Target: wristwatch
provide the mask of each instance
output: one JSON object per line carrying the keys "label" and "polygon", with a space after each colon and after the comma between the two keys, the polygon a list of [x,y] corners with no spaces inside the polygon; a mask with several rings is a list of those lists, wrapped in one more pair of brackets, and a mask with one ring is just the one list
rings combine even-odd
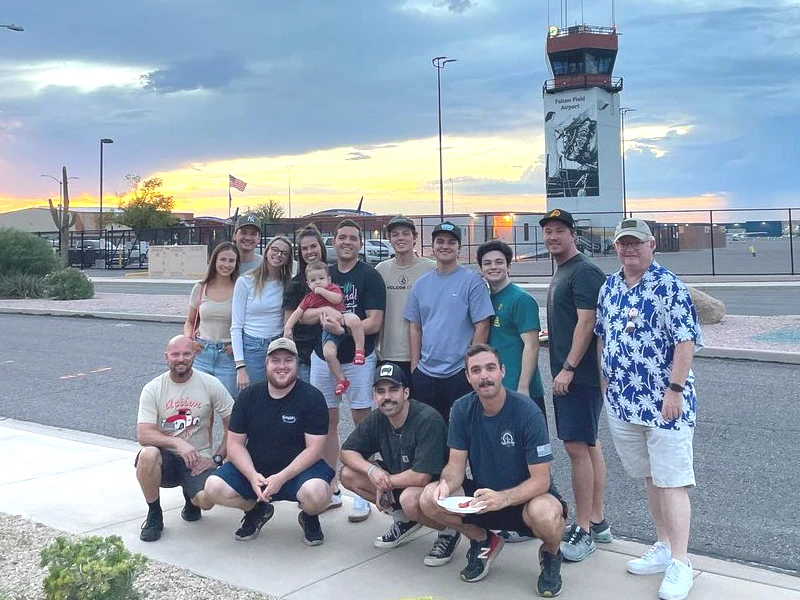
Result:
{"label": "wristwatch", "polygon": [[682,393],[684,390],[684,386],[674,382],[670,382],[668,386],[669,389],[675,392]]}
{"label": "wristwatch", "polygon": [[212,458],[213,461],[218,467],[223,465],[223,457],[219,454],[214,454]]}
{"label": "wristwatch", "polygon": [[570,372],[574,372],[576,368],[567,361],[564,361],[563,365],[562,366],[563,370]]}

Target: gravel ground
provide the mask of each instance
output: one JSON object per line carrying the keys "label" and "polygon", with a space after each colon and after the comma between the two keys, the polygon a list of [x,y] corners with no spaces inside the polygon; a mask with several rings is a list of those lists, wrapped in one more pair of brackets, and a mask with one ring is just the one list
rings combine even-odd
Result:
{"label": "gravel ground", "polygon": [[[706,346],[792,352],[800,352],[800,316],[753,316],[727,315],[720,324],[702,326]],[[73,301],[33,300],[0,300],[0,307],[24,307],[36,309],[59,309],[91,312],[95,311],[182,316],[186,315],[188,307],[188,300],[187,296],[167,295],[97,293],[93,299]],[[770,336],[776,333],[785,333],[788,335]],[[757,338],[767,336],[767,340]]]}
{"label": "gravel ground", "polygon": [[[0,514],[0,600],[40,600],[44,597],[42,583],[47,571],[40,567],[40,551],[60,535],[74,537],[54,529],[15,516]],[[224,583],[197,575],[187,570],[149,559],[144,571],[139,574],[133,587],[141,593],[143,598],[158,599],[169,598],[173,600],[215,600],[222,598],[229,600],[270,600],[274,597],[237,588]]]}

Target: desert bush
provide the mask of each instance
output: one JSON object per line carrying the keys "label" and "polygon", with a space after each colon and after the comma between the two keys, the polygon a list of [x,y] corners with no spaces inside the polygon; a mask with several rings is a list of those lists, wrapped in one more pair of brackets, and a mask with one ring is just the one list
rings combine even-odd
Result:
{"label": "desert bush", "polygon": [[0,233],[0,273],[5,275],[14,274],[34,275],[43,276],[54,271],[60,267],[60,262],[49,241],[32,234],[13,228],[1,228]]}
{"label": "desert bush", "polygon": [[0,298],[12,298],[17,299],[36,298],[40,298],[44,296],[44,291],[43,278],[38,275],[29,275],[17,273],[0,275]]}
{"label": "desert bush", "polygon": [[93,284],[83,272],[74,268],[66,268],[49,274],[43,279],[44,295],[47,297],[59,300],[68,300],[92,298],[94,295],[94,288]]}

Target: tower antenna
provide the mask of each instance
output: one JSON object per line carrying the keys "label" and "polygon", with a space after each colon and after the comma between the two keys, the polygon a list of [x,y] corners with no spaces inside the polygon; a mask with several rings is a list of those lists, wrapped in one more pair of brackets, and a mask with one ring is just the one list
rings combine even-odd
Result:
{"label": "tower antenna", "polygon": [[611,0],[611,12],[612,28],[616,28],[615,17],[615,0]]}

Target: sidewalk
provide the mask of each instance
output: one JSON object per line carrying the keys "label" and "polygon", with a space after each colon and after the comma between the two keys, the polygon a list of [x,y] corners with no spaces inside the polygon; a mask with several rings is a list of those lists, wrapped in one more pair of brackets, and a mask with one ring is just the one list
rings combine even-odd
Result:
{"label": "sidewalk", "polygon": [[[474,584],[461,583],[457,574],[464,565],[466,544],[463,540],[451,564],[440,568],[427,568],[421,563],[434,538],[429,530],[404,547],[389,551],[372,548],[371,541],[386,530],[391,519],[376,512],[364,523],[351,525],[346,519],[346,509],[326,512],[321,519],[326,542],[319,548],[302,545],[294,504],[278,503],[275,516],[253,542],[236,542],[233,537],[242,512],[218,507],[205,514],[199,523],[184,523],[179,515],[183,500],[179,490],[164,490],[165,530],[161,541],[147,544],[138,540],[139,527],[147,511],[134,475],[133,461],[137,448],[136,443],[5,419],[0,422],[0,455],[25,459],[7,459],[0,474],[0,512],[19,515],[74,534],[120,535],[128,548],[158,560],[186,568],[200,575],[289,600],[397,600],[411,596],[432,596],[438,600],[473,600],[535,597],[538,542],[507,545],[485,581]],[[646,547],[634,542],[618,541],[599,547],[597,552],[583,563],[563,565],[563,599],[656,598],[661,576],[637,577],[625,573],[625,563],[630,557],[642,554]],[[701,556],[692,556],[696,577],[690,600],[800,599],[800,578]]]}

